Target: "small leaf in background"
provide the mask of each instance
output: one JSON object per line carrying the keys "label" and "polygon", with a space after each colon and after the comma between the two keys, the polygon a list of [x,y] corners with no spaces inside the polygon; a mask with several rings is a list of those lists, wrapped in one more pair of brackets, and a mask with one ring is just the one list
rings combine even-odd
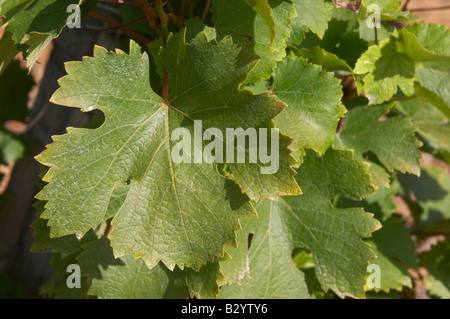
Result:
{"label": "small leaf in background", "polygon": [[328,23],[331,18],[333,5],[325,0],[312,1],[308,0],[295,0],[294,3],[298,16],[291,19],[292,21],[292,29],[291,38],[294,43],[299,45],[303,38],[303,33],[308,29],[315,33],[321,39],[323,38],[324,34],[328,27]]}
{"label": "small leaf in background", "polygon": [[277,64],[273,77],[273,92],[282,100],[288,104],[287,108],[276,117],[275,122],[280,129],[295,140],[290,147],[298,162],[301,163],[305,148],[312,148],[321,155],[333,144],[339,119],[346,113],[345,107],[341,104],[342,88],[340,81],[335,78],[332,73],[322,71],[320,66],[309,64],[301,57],[290,57]]}
{"label": "small leaf in background", "polygon": [[425,276],[424,281],[426,287],[429,291],[431,295],[444,299],[450,299],[450,240],[446,239],[445,241],[439,243],[428,252],[422,255],[420,263],[428,272],[427,276]]}
{"label": "small leaf in background", "polygon": [[354,149],[357,158],[361,159],[364,152],[369,151],[373,152],[381,163],[390,172],[397,170],[401,172],[408,172],[416,175],[420,175],[420,162],[421,155],[418,149],[422,144],[415,136],[415,132],[417,128],[409,119],[398,116],[389,118],[383,121],[378,120],[386,113],[395,106],[391,102],[386,104],[374,106],[361,106],[352,108],[347,114],[345,124],[342,130],[338,135],[336,139],[336,145],[344,149]]}

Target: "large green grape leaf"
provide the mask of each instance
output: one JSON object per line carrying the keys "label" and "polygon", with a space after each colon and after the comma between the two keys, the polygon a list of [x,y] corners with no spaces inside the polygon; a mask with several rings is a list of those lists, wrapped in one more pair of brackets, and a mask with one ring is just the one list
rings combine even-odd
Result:
{"label": "large green grape leaf", "polygon": [[[303,196],[289,197],[281,197],[277,202],[265,200],[257,207],[259,218],[243,221],[243,230],[237,234],[245,239],[243,244],[229,251],[232,258],[221,264],[233,263],[235,254],[242,254],[248,251],[250,278],[245,277],[241,284],[235,283],[229,286],[223,286],[219,296],[223,298],[299,298],[311,296],[310,286],[311,282],[306,281],[305,274],[292,265],[291,253],[295,247],[309,250],[313,255],[317,279],[325,291],[331,289],[341,297],[347,296],[364,297],[364,279],[369,261],[374,255],[366,244],[360,238],[369,236],[380,227],[379,222],[360,208],[350,208],[338,209],[333,206],[330,199],[340,195],[358,200],[374,190],[367,167],[364,163],[354,160],[352,152],[336,150],[331,148],[321,158],[309,150],[296,177],[304,192]],[[252,234],[250,250],[245,241]]]}
{"label": "large green grape leaf", "polygon": [[421,256],[420,264],[430,273],[424,278],[424,283],[430,294],[445,299],[450,299],[450,272],[449,274],[450,266],[450,240],[447,239],[443,242],[439,243],[428,252]]}
{"label": "large green grape leaf", "polygon": [[333,143],[339,118],[347,112],[341,102],[343,92],[339,81],[330,73],[322,71],[320,66],[308,64],[301,58],[293,58],[287,58],[278,64],[273,76],[273,91],[280,99],[288,104],[287,108],[276,117],[277,126],[288,135],[295,139],[290,148],[294,151],[294,155],[300,163],[305,149],[310,147],[322,155]]}
{"label": "large green grape leaf", "polygon": [[[185,42],[182,33],[173,37],[165,49],[164,58],[165,65],[169,73],[169,80],[171,89],[169,99],[172,106],[182,111],[176,115],[183,115],[183,121],[195,119],[202,120],[203,126],[207,128],[217,128],[224,132],[230,128],[269,128],[273,126],[272,119],[280,113],[285,107],[285,103],[268,96],[267,92],[255,96],[249,90],[237,90],[238,84],[245,80],[246,73],[254,66],[255,56],[247,54],[243,51],[236,49],[234,57],[227,47],[231,45],[231,38],[224,39],[218,46],[206,45],[206,39],[204,34],[200,33],[198,40],[187,46],[181,45]],[[295,159],[290,155],[291,151],[288,147],[292,142],[291,138],[279,133],[279,171],[269,174],[261,174],[261,163],[251,164],[248,160],[246,164],[232,163],[226,163],[241,189],[254,201],[262,197],[269,197],[273,199],[280,195],[296,195],[301,192],[293,177],[296,172],[290,167],[297,164]],[[225,64],[240,66],[245,61],[243,68],[236,72]],[[203,61],[204,69],[199,68],[199,61]],[[222,65],[220,70],[210,67]],[[242,58],[238,63],[235,58]]]}
{"label": "large green grape leaf", "polygon": [[352,108],[346,116],[345,125],[336,138],[336,144],[345,149],[353,149],[357,155],[357,158],[361,158],[362,154],[367,151],[373,152],[388,171],[392,172],[394,169],[403,172],[407,172],[419,175],[420,171],[419,161],[422,156],[418,150],[421,144],[414,135],[417,128],[410,120],[399,116],[380,121],[380,118],[390,110],[395,105],[392,103],[386,103],[386,104],[374,106],[361,106]]}
{"label": "large green grape leaf", "polygon": [[279,0],[268,0],[268,3],[272,9],[272,16],[275,22],[275,39],[271,42],[271,36],[263,19],[249,6],[243,0],[216,0],[212,2],[213,21],[219,40],[231,34],[234,43],[238,44],[242,44],[246,51],[250,52],[259,56],[260,60],[253,70],[250,73],[246,83],[253,84],[270,77],[277,62],[282,60],[286,54],[285,50],[290,33],[291,18],[296,14],[294,6],[291,1]]}
{"label": "large green grape leaf", "polygon": [[[114,257],[110,242],[107,238],[101,237],[109,223],[103,223],[95,233],[92,229],[79,240],[73,235],[68,235],[56,238],[49,238],[50,228],[46,225],[47,221],[39,218],[32,226],[34,239],[31,252],[53,252],[52,263],[54,270],[54,275],[44,286],[45,293],[53,295],[57,298],[83,298],[88,294],[103,298],[186,298],[190,297],[205,298],[216,298],[219,286],[217,282],[224,279],[217,262],[208,263],[197,271],[187,268],[183,271],[176,267],[172,272],[160,263],[149,271],[142,259],[136,259],[130,254],[118,259]],[[72,294],[64,282],[67,275],[66,268],[68,264],[79,264],[83,278],[81,282],[82,287],[78,295]],[[116,213],[125,199],[119,196],[110,200],[108,211]],[[44,209],[44,201],[39,201],[34,206],[40,210]],[[64,278],[62,282],[58,283],[57,277]]]}
{"label": "large green grape leaf", "polygon": [[[37,158],[41,163],[51,167],[43,180],[49,183],[36,197],[48,201],[41,218],[48,219],[52,238],[75,233],[79,239],[90,229],[95,229],[104,218],[114,189],[130,185],[126,198],[112,222],[114,229],[110,236],[116,258],[132,252],[135,257],[142,257],[149,267],[154,267],[161,259],[171,270],[177,265],[198,268],[216,256],[223,256],[223,244],[235,244],[234,230],[240,229],[238,217],[253,217],[255,213],[247,197],[232,180],[221,178],[213,163],[174,163],[171,158],[171,149],[176,143],[170,138],[174,128],[183,127],[194,132],[193,119],[202,119],[204,127],[227,128],[269,127],[272,119],[284,105],[266,94],[255,96],[249,91],[236,89],[256,60],[226,39],[219,43],[208,43],[203,32],[189,46],[184,43],[183,31],[169,42],[163,56],[169,74],[171,90],[169,106],[163,103],[162,99],[152,91],[149,84],[148,56],[140,53],[140,47],[132,41],[129,56],[120,51],[109,53],[104,48],[96,47],[93,58],[66,64],[68,75],[59,81],[61,87],[52,98],[52,102],[89,111],[97,108],[104,112],[106,120],[98,129],[82,129],[68,128],[68,134],[54,137],[54,142]],[[296,172],[288,165],[296,163],[286,147],[291,141],[280,134],[280,167],[278,173],[264,175],[260,173],[258,164],[228,164],[231,172],[242,188],[254,197],[300,193],[293,176]]]}
{"label": "large green grape leaf", "polygon": [[328,27],[328,22],[330,21],[333,7],[332,4],[324,0],[311,1],[307,0],[293,0],[298,16],[291,19],[292,21],[291,41],[295,44],[299,45],[303,38],[303,33],[307,31],[308,29],[315,33],[318,37],[322,39]]}

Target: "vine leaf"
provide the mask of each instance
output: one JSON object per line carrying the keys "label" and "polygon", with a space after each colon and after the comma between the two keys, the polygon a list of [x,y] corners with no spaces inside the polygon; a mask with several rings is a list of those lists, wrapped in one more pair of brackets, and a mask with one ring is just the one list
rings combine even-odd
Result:
{"label": "vine leaf", "polygon": [[412,100],[398,101],[397,104],[397,109],[401,111],[406,116],[410,117],[413,123],[415,123],[420,129],[419,134],[422,140],[425,140],[425,144],[429,145],[436,151],[450,151],[450,119],[443,114],[436,108],[432,104],[421,98],[410,99]]}
{"label": "vine leaf", "polygon": [[398,52],[395,40],[391,41],[387,39],[380,42],[379,45],[373,45],[358,59],[354,71],[357,74],[365,74],[364,81],[364,88],[365,94],[371,104],[379,104],[389,100],[397,93],[398,87],[406,96],[410,96],[414,94],[414,83],[415,67],[414,62],[406,53]]}
{"label": "vine leaf", "polygon": [[372,263],[378,265],[381,270],[381,276],[380,281],[381,285],[380,289],[387,292],[392,289],[402,291],[403,286],[411,288],[412,284],[411,276],[408,272],[408,268],[418,269],[417,257],[414,251],[414,243],[409,232],[405,228],[403,222],[399,216],[394,216],[382,223],[383,227],[380,231],[376,232],[370,240],[366,240],[371,246],[377,257]]}
{"label": "vine leaf", "polygon": [[[66,25],[68,19],[72,13],[67,11],[69,5],[77,5],[82,6],[80,10],[82,17],[86,16],[96,5],[98,1],[92,0],[19,0],[7,1],[5,0],[0,2],[0,17],[5,16],[0,25],[8,22],[7,29],[11,34],[16,47],[24,53],[24,57],[27,61],[27,67],[32,68],[39,56],[53,39],[58,37],[62,30]],[[2,56],[0,56],[0,64],[2,60]]]}
{"label": "vine leaf", "polygon": [[292,19],[292,28],[291,39],[294,44],[299,45],[303,38],[303,33],[307,31],[308,29],[315,33],[321,39],[322,39],[328,27],[328,22],[331,20],[333,5],[325,0],[320,0],[312,2],[307,0],[294,0],[294,5],[297,12],[298,16]]}
{"label": "vine leaf", "polygon": [[362,242],[361,237],[368,237],[380,227],[380,223],[361,208],[350,208],[338,209],[333,206],[329,199],[340,195],[355,199],[373,192],[374,188],[370,181],[367,164],[354,160],[352,151],[342,151],[331,148],[321,158],[309,150],[296,177],[304,192],[303,196],[283,197],[276,201],[263,200],[257,207],[259,218],[243,221],[243,230],[238,233],[238,237],[248,238],[249,233],[253,235],[250,248],[246,245],[241,245],[236,249],[229,250],[231,259],[220,264],[233,263],[235,254],[241,254],[248,250],[250,278],[245,276],[241,284],[234,283],[229,286],[223,286],[218,298],[305,298],[311,296],[311,282],[306,281],[305,274],[293,265],[291,255],[294,248],[308,249],[313,256],[317,278],[324,291],[331,289],[341,297],[347,296],[364,297],[363,285],[369,260],[375,257],[368,245]]}
{"label": "vine leaf", "polygon": [[[52,237],[74,234],[80,239],[90,228],[95,229],[104,219],[115,189],[130,185],[125,200],[112,221],[114,229],[110,235],[115,257],[120,257],[132,252],[135,257],[142,257],[150,269],[161,260],[172,270],[176,265],[198,269],[216,256],[222,257],[224,244],[235,245],[236,239],[234,231],[240,228],[238,218],[255,217],[255,212],[248,198],[232,180],[221,178],[214,163],[173,163],[171,157],[171,149],[175,143],[171,138],[171,131],[180,127],[188,129],[194,138],[194,119],[202,119],[204,127],[228,128],[269,127],[274,116],[285,106],[266,94],[256,96],[247,90],[238,90],[237,87],[255,63],[255,58],[225,39],[219,43],[207,42],[204,32],[188,45],[184,43],[184,31],[169,40],[163,56],[169,74],[171,91],[170,98],[171,104],[167,105],[150,89],[148,55],[141,54],[139,45],[131,41],[129,56],[118,49],[115,54],[97,46],[94,51],[94,58],[85,57],[82,62],[66,63],[67,76],[59,80],[60,87],[51,99],[55,103],[88,111],[99,108],[105,115],[105,122],[97,129],[68,128],[68,134],[54,137],[54,142],[36,158],[40,163],[51,167],[43,180],[49,182],[36,198],[48,201],[41,218],[48,219]],[[296,163],[287,147],[291,140],[281,134],[280,169],[275,175],[262,175],[257,164],[227,164],[237,182],[250,182],[239,186],[253,197],[300,193],[294,177],[295,171],[288,165]]]}
{"label": "vine leaf", "polygon": [[[418,32],[426,46],[431,47],[432,38],[424,38],[418,27],[409,30],[405,29],[398,31],[398,37],[391,35],[389,39],[382,40],[379,45],[371,46],[357,61],[354,72],[357,74],[365,74],[364,81],[364,90],[369,100],[370,104],[378,104],[387,101],[397,93],[399,87],[405,96],[412,96],[415,92],[414,83],[417,74],[419,83],[428,90],[436,89],[440,97],[448,104],[448,99],[445,91],[448,86],[446,82],[441,84],[442,79],[448,78],[448,67],[450,60],[450,56],[440,53],[447,53],[442,47],[436,46],[436,52],[426,49],[413,32]],[[446,66],[444,71],[440,74],[432,73],[417,63],[424,63],[428,67],[435,67],[440,64]],[[446,115],[450,114],[449,108],[441,105],[441,103],[436,103],[439,109]],[[439,35],[443,32],[437,32]]]}
{"label": "vine leaf", "polygon": [[164,298],[171,299],[185,299],[189,297],[204,298],[215,298],[218,291],[217,281],[222,276],[218,267],[218,263],[209,263],[201,268],[198,272],[187,268],[182,272],[178,267],[172,271],[160,264],[151,269],[147,267],[142,259],[135,259],[131,254],[115,259],[108,238],[102,238],[83,245],[83,251],[77,258],[82,274],[88,278],[88,294],[95,295],[103,299],[126,299],[141,298],[160,299]]}
{"label": "vine leaf", "polygon": [[446,239],[445,241],[439,243],[428,252],[422,255],[421,258],[420,264],[427,269],[428,275],[424,279],[424,283],[430,294],[445,299],[450,298],[450,277],[449,273],[450,265],[450,240]]}
{"label": "vine leaf", "polygon": [[[402,195],[406,198],[414,194],[415,202],[419,207],[420,216],[417,216],[417,221],[418,231],[428,231],[424,228],[430,228],[429,233],[437,231],[432,228],[439,227],[440,224],[447,223],[450,219],[450,211],[448,208],[450,204],[450,177],[447,171],[442,167],[436,165],[422,164],[421,169],[421,177],[406,174],[404,175],[399,175],[399,181],[401,182],[403,189]],[[447,233],[448,229],[442,232]]]}
{"label": "vine leaf", "polygon": [[288,135],[294,138],[291,148],[296,159],[300,162],[304,154],[304,148],[310,148],[323,155],[333,143],[339,118],[345,114],[346,110],[341,102],[342,94],[342,88],[339,81],[330,73],[322,71],[320,66],[309,64],[302,58],[289,57],[285,59],[277,65],[273,77],[273,91],[282,101],[286,102],[288,106],[275,120],[279,128]]}
{"label": "vine leaf", "polygon": [[358,158],[362,158],[363,153],[367,151],[373,152],[388,171],[392,172],[394,169],[403,172],[408,172],[416,175],[420,175],[420,165],[419,161],[422,156],[418,149],[422,144],[415,136],[415,132],[418,128],[408,119],[397,116],[381,121],[379,119],[390,110],[394,107],[394,103],[386,103],[386,104],[374,106],[360,106],[352,108],[348,113],[346,117],[346,123],[336,139],[336,144],[345,149],[353,149]]}
{"label": "vine leaf", "polygon": [[[255,63],[256,57],[236,48],[233,54],[230,50],[232,46],[230,38],[223,39],[218,45],[208,44],[205,33],[200,33],[197,39],[189,45],[184,45],[184,37],[181,33],[174,36],[168,44],[163,55],[165,66],[169,73],[169,84],[171,88],[169,99],[171,104],[175,109],[182,110],[178,115],[182,115],[184,120],[202,120],[203,126],[207,128],[214,127],[224,132],[229,128],[264,128],[268,129],[273,128],[272,119],[280,113],[285,107],[284,103],[265,93],[255,95],[249,90],[237,90],[238,85],[242,82]],[[274,199],[281,195],[297,195],[301,193],[299,188],[293,177],[296,173],[291,167],[297,164],[294,158],[290,155],[291,151],[288,147],[293,142],[290,137],[280,134],[279,147],[279,170],[273,174],[261,174],[261,163],[227,163],[228,167],[241,189],[253,200],[257,200],[261,197],[268,197]]]}
{"label": "vine leaf", "polygon": [[250,73],[245,84],[254,84],[264,79],[268,79],[276,65],[276,62],[281,61],[286,55],[286,48],[291,29],[291,20],[296,14],[294,6],[291,1],[277,0],[269,0],[267,1],[272,9],[272,16],[275,22],[275,38],[271,45],[271,35],[267,32],[267,28],[266,24],[260,16],[249,6],[243,0],[217,0],[212,2],[211,10],[213,14],[212,20],[219,40],[230,35],[233,39],[234,43],[243,45],[246,51],[256,55],[260,57],[260,61]]}
{"label": "vine leaf", "polygon": [[449,92],[450,86],[450,73],[445,71],[428,68],[421,68],[416,70],[417,80],[421,87],[415,87],[418,94],[433,103],[446,117],[450,119],[450,96]]}
{"label": "vine leaf", "polygon": [[383,13],[395,13],[400,10],[401,2],[400,0],[381,0],[383,1],[375,0],[362,0],[364,6],[367,7],[372,4],[377,4],[380,8],[380,12]]}
{"label": "vine leaf", "polygon": [[267,1],[268,0],[245,0],[245,2],[257,12],[265,23],[266,24],[269,31],[270,36],[271,40],[271,44],[272,44],[275,38],[276,32],[276,25],[274,19],[272,15],[272,9]]}

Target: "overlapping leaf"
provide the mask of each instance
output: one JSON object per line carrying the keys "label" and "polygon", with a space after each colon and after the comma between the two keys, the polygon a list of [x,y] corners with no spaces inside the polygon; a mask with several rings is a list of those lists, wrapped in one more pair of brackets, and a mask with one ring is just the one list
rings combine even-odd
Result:
{"label": "overlapping leaf", "polygon": [[425,284],[430,294],[445,299],[450,298],[450,272],[449,274],[450,266],[450,243],[448,239],[446,241],[439,243],[428,252],[421,257],[421,266],[425,266],[429,273],[424,279]]}
{"label": "overlapping leaf", "polygon": [[416,138],[414,133],[417,128],[413,125],[409,119],[402,118],[398,116],[381,121],[379,119],[393,107],[393,102],[376,106],[362,106],[353,108],[347,113],[345,125],[336,140],[337,145],[346,149],[353,149],[357,155],[357,158],[361,158],[362,154],[367,151],[373,152],[388,171],[397,170],[401,172],[407,172],[419,175],[420,171],[419,161],[421,155],[417,148],[422,144]]}
{"label": "overlapping leaf", "polygon": [[408,268],[418,269],[417,258],[414,251],[414,244],[409,233],[405,228],[401,219],[398,215],[383,222],[383,228],[374,234],[372,239],[365,241],[369,243],[377,256],[371,263],[379,266],[381,271],[380,288],[374,288],[377,290],[389,291],[393,289],[401,291],[403,287],[412,287],[412,282],[410,274],[408,272]]}
{"label": "overlapping leaf", "polygon": [[288,135],[295,138],[291,148],[300,163],[304,152],[304,148],[312,148],[322,155],[333,142],[339,118],[347,112],[341,102],[342,92],[340,82],[331,73],[323,72],[319,66],[308,64],[301,58],[287,58],[278,64],[273,77],[273,91],[280,99],[288,104],[288,108],[275,119],[278,127]]}
{"label": "overlapping leaf", "polygon": [[[424,38],[420,31],[422,27],[418,26],[411,29],[405,29],[398,31],[398,38],[391,35],[389,39],[381,41],[379,45],[375,45],[369,48],[361,57],[358,61],[354,70],[356,74],[365,74],[364,81],[364,87],[365,93],[371,104],[377,104],[387,101],[397,93],[399,87],[405,96],[410,96],[414,94],[414,84],[416,73],[416,66],[415,62],[436,63],[448,64],[450,61],[450,56],[438,45],[436,50],[432,51],[425,48],[413,32],[420,34],[422,40],[428,48],[433,46],[433,39],[429,38]],[[437,90],[437,94],[443,98],[448,103],[448,94],[443,91],[448,90],[448,83],[440,83],[442,78],[448,78],[446,72],[441,74],[436,74],[437,71],[430,74],[431,71],[424,71],[417,74],[418,80],[421,85],[425,85],[428,90]],[[446,112],[450,115],[450,110]]]}
{"label": "overlapping leaf", "polygon": [[246,83],[256,83],[263,79],[269,78],[277,62],[282,60],[286,54],[285,50],[290,33],[291,18],[295,16],[295,9],[291,1],[279,0],[268,0],[268,3],[272,9],[272,16],[275,22],[275,39],[271,42],[271,35],[267,32],[267,28],[266,24],[260,16],[249,6],[243,0],[217,0],[212,2],[213,21],[219,40],[231,34],[234,43],[242,44],[248,52],[253,53],[259,56],[260,60],[254,69],[250,73]]}
{"label": "overlapping leaf", "polygon": [[[223,286],[219,297],[256,298],[298,298],[312,296],[311,282],[306,280],[305,275],[293,266],[291,256],[294,247],[302,248],[312,252],[317,278],[324,291],[331,289],[341,297],[345,296],[364,297],[363,287],[367,264],[374,256],[368,246],[361,241],[361,237],[367,237],[381,226],[379,222],[360,208],[337,209],[331,204],[330,199],[339,195],[357,199],[373,191],[366,165],[353,159],[352,152],[329,149],[323,157],[319,157],[312,151],[308,152],[297,176],[304,193],[302,196],[281,198],[276,202],[265,200],[257,207],[259,219],[244,221],[243,230],[238,233],[239,243],[244,242],[235,250],[229,251],[232,259],[223,263],[233,263],[235,254],[248,254],[250,278],[245,277],[241,285],[236,283],[229,286]],[[248,251],[244,241],[252,234],[251,245]],[[242,270],[242,267],[235,267],[234,271]],[[242,265],[242,256],[237,261]]]}
{"label": "overlapping leaf", "polygon": [[142,298],[159,299],[166,298],[171,299],[180,298],[185,299],[189,297],[206,298],[215,298],[218,291],[217,280],[222,277],[217,263],[209,263],[201,268],[198,272],[187,268],[183,271],[177,268],[172,271],[160,264],[149,270],[142,259],[136,259],[129,254],[119,259],[115,259],[108,239],[103,238],[84,245],[84,251],[76,258],[84,276],[88,277],[88,292],[101,298],[112,299],[119,299]]}
{"label": "overlapping leaf", "polygon": [[27,65],[30,69],[35,63],[39,56],[53,39],[59,36],[62,30],[66,25],[69,18],[73,12],[67,10],[70,5],[80,5],[84,4],[80,12],[84,16],[90,12],[97,4],[97,0],[41,0],[37,1],[31,0],[3,0],[0,4],[0,16],[7,17],[1,21],[1,24],[9,23],[7,29],[11,34],[16,47],[22,51],[27,61]]}
{"label": "overlapping leaf", "polygon": [[412,122],[416,124],[420,129],[419,134],[428,146],[437,151],[444,150],[450,151],[450,119],[443,114],[436,108],[432,104],[421,98],[417,98],[415,99],[397,102],[397,107],[402,113],[411,118]]}
{"label": "overlapping leaf", "polygon": [[325,0],[321,0],[312,2],[307,0],[293,0],[298,16],[292,19],[292,25],[291,40],[293,43],[298,45],[303,39],[303,33],[307,31],[308,29],[315,33],[319,38],[323,38],[323,36],[328,27],[328,22],[330,21],[332,12],[333,5]]}

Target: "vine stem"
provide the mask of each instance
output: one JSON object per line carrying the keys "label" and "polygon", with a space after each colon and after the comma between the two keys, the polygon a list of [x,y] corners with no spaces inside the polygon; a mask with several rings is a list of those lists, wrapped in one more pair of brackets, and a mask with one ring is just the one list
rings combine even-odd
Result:
{"label": "vine stem", "polygon": [[169,104],[169,78],[168,73],[166,68],[164,68],[163,71],[163,78],[162,93],[162,97],[165,103],[165,104]]}
{"label": "vine stem", "polygon": [[174,19],[177,17],[175,13],[176,12],[174,12],[169,0],[166,0],[165,2],[171,14]]}
{"label": "vine stem", "polygon": [[409,5],[410,0],[406,0],[401,8],[402,11],[406,11],[407,9],[408,3]]}
{"label": "vine stem", "polygon": [[[88,27],[84,25],[83,24],[84,28],[85,28],[89,30],[98,32],[101,31],[108,31],[113,29],[117,29],[120,27],[112,27],[101,29],[93,29]],[[136,23],[146,18],[144,17],[146,16],[139,18],[133,21],[123,25],[121,25],[119,26],[123,28]]]}
{"label": "vine stem", "polygon": [[156,27],[157,16],[155,12],[147,0],[137,0],[137,2],[143,7],[141,7],[151,28],[158,32],[158,33],[161,37],[160,31],[159,33],[159,28]]}
{"label": "vine stem", "polygon": [[391,98],[391,101],[402,101],[409,100],[419,97],[419,95],[415,94],[415,95],[408,97],[395,97]]}
{"label": "vine stem", "polygon": [[378,33],[377,29],[376,18],[373,19],[374,25],[375,40],[375,44],[378,45]]}
{"label": "vine stem", "polygon": [[119,29],[123,32],[136,40],[146,44],[150,42],[151,41],[147,38],[142,36],[130,30],[118,23],[94,11],[93,11],[89,14],[93,17],[115,28]]}
{"label": "vine stem", "polygon": [[450,237],[450,232],[411,232],[411,235],[414,235],[423,237],[440,236]]}
{"label": "vine stem", "polygon": [[420,8],[415,8],[408,10],[411,12],[428,11],[433,11],[446,10],[450,9],[450,6],[441,6],[443,7],[427,8],[428,7]]}
{"label": "vine stem", "polygon": [[185,4],[185,0],[182,0],[181,3],[179,13],[179,15],[178,15],[180,19],[183,19]]}
{"label": "vine stem", "polygon": [[211,4],[211,0],[207,0],[207,2],[201,18],[201,19],[203,23],[209,10],[209,8]]}

